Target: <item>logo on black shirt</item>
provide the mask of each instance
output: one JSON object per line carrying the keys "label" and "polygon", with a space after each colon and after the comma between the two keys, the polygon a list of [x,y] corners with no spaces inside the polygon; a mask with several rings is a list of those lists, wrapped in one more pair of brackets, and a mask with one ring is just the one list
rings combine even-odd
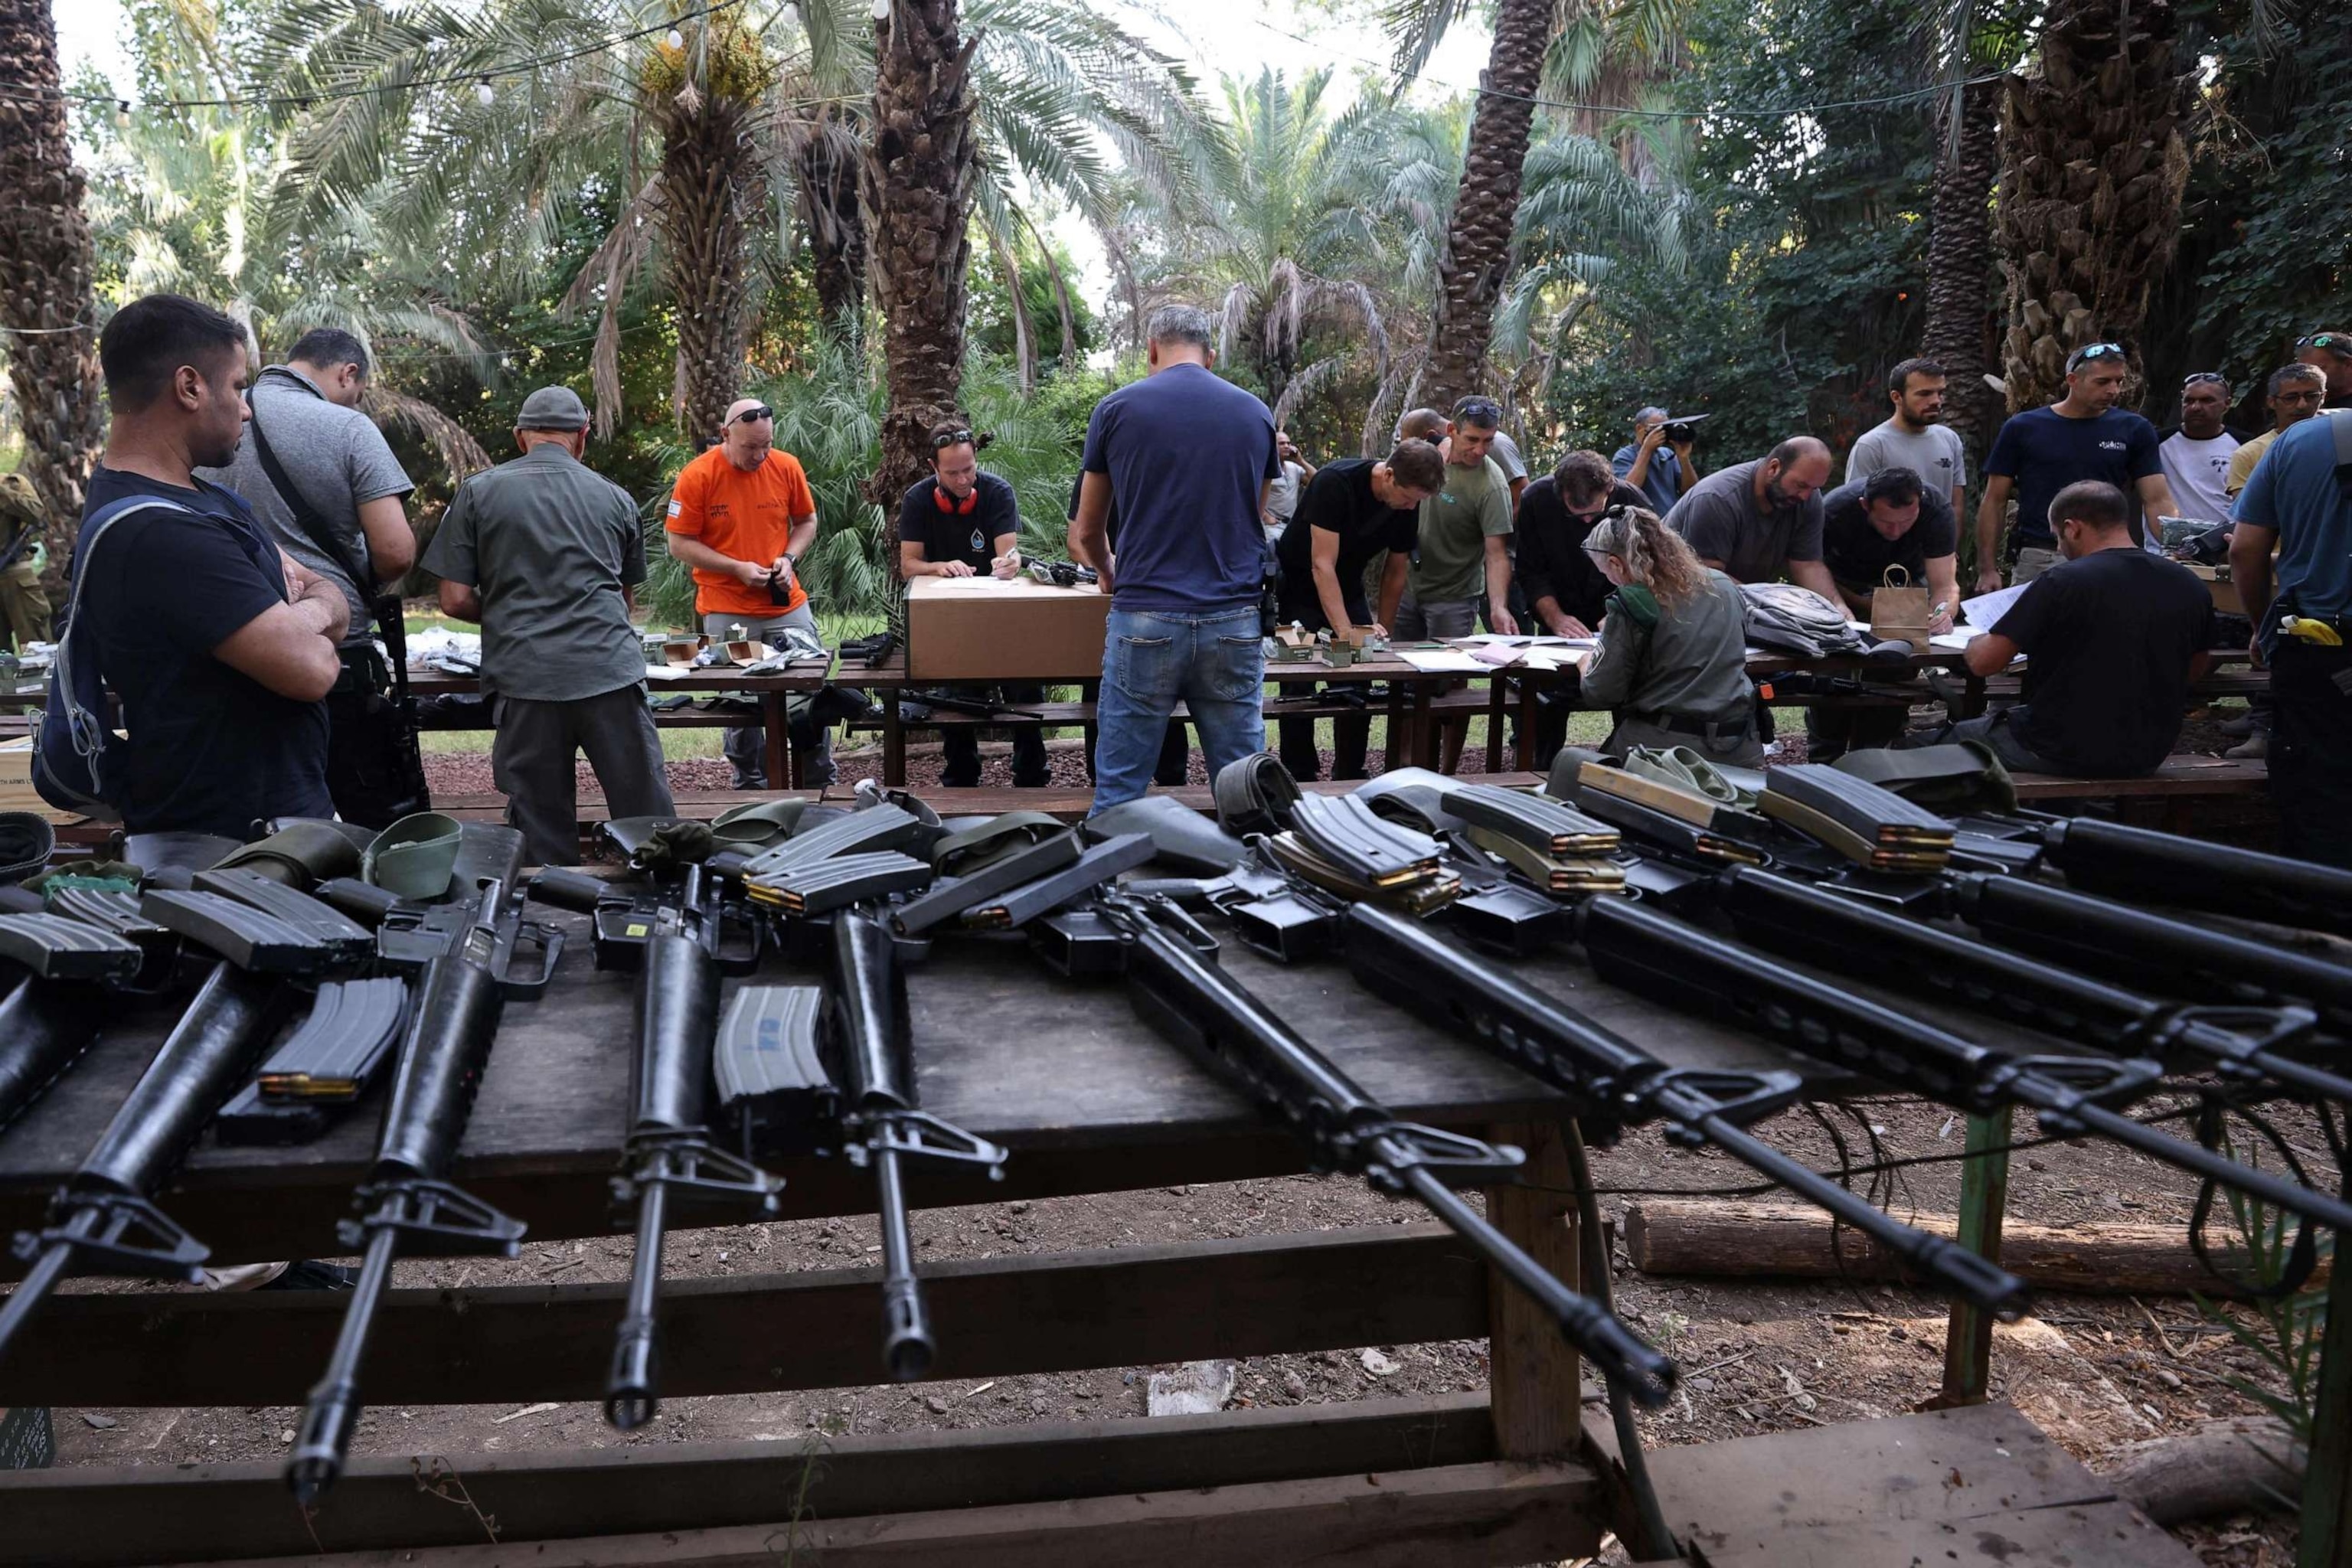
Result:
{"label": "logo on black shirt", "polygon": [[970,537],[970,548],[976,552],[985,552],[987,546],[987,542],[982,529],[975,527]]}

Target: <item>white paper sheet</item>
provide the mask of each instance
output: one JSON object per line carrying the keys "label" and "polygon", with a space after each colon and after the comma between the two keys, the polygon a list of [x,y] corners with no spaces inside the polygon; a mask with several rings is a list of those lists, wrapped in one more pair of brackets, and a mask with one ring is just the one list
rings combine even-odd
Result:
{"label": "white paper sheet", "polygon": [[1986,628],[1975,626],[1957,627],[1953,632],[1930,636],[1929,642],[1932,648],[1951,652],[1964,652],[1975,638],[1985,634]]}
{"label": "white paper sheet", "polygon": [[1437,651],[1400,651],[1397,656],[1413,668],[1425,673],[1447,673],[1477,674],[1488,670],[1493,666],[1468,654],[1450,649]]}
{"label": "white paper sheet", "polygon": [[2000,590],[1979,597],[1964,599],[1961,606],[1964,617],[1970,626],[1990,630],[2010,609],[2031,584],[2027,584]]}

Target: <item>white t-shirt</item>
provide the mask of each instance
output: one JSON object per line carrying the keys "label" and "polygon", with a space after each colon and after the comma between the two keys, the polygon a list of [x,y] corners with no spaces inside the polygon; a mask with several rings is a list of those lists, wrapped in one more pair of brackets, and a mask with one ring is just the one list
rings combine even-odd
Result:
{"label": "white t-shirt", "polygon": [[1268,483],[1266,509],[1279,522],[1286,522],[1294,513],[1302,489],[1302,481],[1305,472],[1303,466],[1296,462],[1286,461],[1282,465],[1282,473]]}
{"label": "white t-shirt", "polygon": [[1899,467],[1911,468],[1926,485],[1949,499],[1955,487],[1967,485],[1964,450],[1958,434],[1943,424],[1931,425],[1916,434],[1903,429],[1892,417],[1858,437],[1847,458],[1846,481],[1861,481],[1880,469]]}
{"label": "white t-shirt", "polygon": [[2221,522],[2231,521],[2231,506],[2225,483],[2231,459],[2240,446],[2238,438],[2227,432],[2204,440],[2194,440],[2177,430],[2158,445],[2159,462],[2175,500],[2175,515],[2200,521]]}

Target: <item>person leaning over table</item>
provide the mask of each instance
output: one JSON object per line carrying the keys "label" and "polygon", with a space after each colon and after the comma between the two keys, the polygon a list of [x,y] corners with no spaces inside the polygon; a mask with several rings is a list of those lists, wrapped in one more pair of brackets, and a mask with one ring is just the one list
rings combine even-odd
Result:
{"label": "person leaning over table", "polygon": [[[899,573],[905,582],[925,576],[961,578],[985,575],[1010,579],[1022,570],[1017,550],[1020,521],[1016,496],[1008,481],[980,469],[977,453],[984,441],[961,422],[936,424],[928,434],[935,473],[909,488],[902,499],[899,518]],[[950,725],[940,727],[944,761],[942,784],[949,788],[974,788],[981,778],[977,725]],[[1015,787],[1043,787],[1049,781],[1042,728],[1023,724],[1013,731],[1013,775]],[[1044,700],[1042,683],[970,684],[950,689],[982,698],[1001,690],[1003,702],[1015,707]]]}
{"label": "person leaning over table", "polygon": [[[1409,557],[1415,543],[1419,505],[1443,483],[1444,461],[1433,446],[1418,440],[1400,442],[1386,460],[1342,459],[1327,464],[1310,481],[1276,552],[1280,570],[1276,621],[1315,631],[1371,625],[1385,633],[1403,591]],[[1334,779],[1362,778],[1371,721],[1368,712],[1334,719]],[[1314,719],[1287,717],[1279,721],[1280,754],[1295,777],[1312,780],[1320,774]],[[1385,551],[1387,557],[1377,615],[1366,598],[1365,579],[1369,563]]]}
{"label": "person leaning over table", "polygon": [[1969,672],[1980,678],[2000,672],[2021,652],[2028,657],[2021,701],[1996,712],[1907,735],[1898,743],[1906,748],[1967,740],[1985,742],[2013,771],[2088,777],[2130,777],[2148,774],[2167,758],[2179,736],[2193,681],[2210,668],[2214,612],[2207,586],[2185,567],[2142,549],[2131,536],[2137,500],[2103,480],[2084,480],[2064,487],[2052,501],[2048,522],[2063,560],[2033,580],[1990,629],[1971,639],[1965,656]]}
{"label": "person leaning over table", "polygon": [[[1887,467],[1827,492],[1823,498],[1822,555],[1846,612],[1856,620],[1870,621],[1874,592],[1898,568],[1904,584],[1927,589],[1930,635],[1949,632],[1959,600],[1957,574],[1958,517],[1941,485],[1929,485],[1907,467]],[[1900,706],[1810,705],[1806,710],[1809,761],[1831,762],[1849,749],[1881,747],[1893,743],[1905,731],[1908,712]]]}
{"label": "person leaning over table", "polygon": [[[1518,549],[1514,582],[1528,600],[1531,622],[1527,630],[1585,639],[1601,624],[1612,584],[1582,546],[1592,528],[1612,505],[1648,510],[1644,493],[1615,477],[1608,458],[1592,449],[1567,453],[1550,473],[1527,485],[1514,525]],[[1565,741],[1574,693],[1540,687],[1534,747],[1538,767],[1545,767]]]}
{"label": "person leaning over table", "polygon": [[1609,597],[1593,665],[1582,676],[1581,695],[1587,705],[1612,709],[1616,723],[1601,750],[1619,759],[1632,747],[1689,748],[1715,764],[1760,766],[1764,755],[1755,720],[1755,689],[1746,672],[1745,601],[1738,585],[1722,572],[1704,565],[1686,542],[1647,510],[1613,505],[1588,533],[1583,548],[1615,588]]}
{"label": "person leaning over table", "polygon": [[1690,545],[1702,562],[1741,584],[1769,583],[1783,577],[1837,605],[1836,584],[1822,560],[1822,492],[1833,462],[1826,444],[1803,435],[1781,441],[1763,458],[1722,468],[1690,487],[1664,521]]}
{"label": "person leaning over table", "polygon": [[[1143,795],[1175,702],[1187,704],[1213,773],[1264,747],[1263,660],[1259,610],[1266,552],[1261,515],[1268,483],[1279,469],[1272,413],[1259,398],[1215,375],[1212,318],[1197,307],[1170,304],[1152,313],[1147,328],[1148,375],[1107,395],[1093,411],[1085,445],[1081,498],[1069,542],[1073,556],[1095,567],[1112,599],[1108,623],[1098,717],[1095,813]],[[1116,554],[1109,549],[1105,522],[1115,497],[1122,531]]]}
{"label": "person leaning over table", "polygon": [[[666,523],[667,549],[691,568],[705,634],[727,639],[739,624],[750,639],[766,642],[774,632],[798,627],[815,637],[816,620],[796,573],[796,563],[814,544],[817,531],[816,503],[800,462],[773,446],[773,409],[756,399],[744,398],[728,406],[719,444],[687,463],[677,477]],[[726,729],[722,744],[738,789],[766,789],[764,731],[757,724]],[[801,777],[811,785],[829,784],[835,778],[828,731],[820,729],[801,757]]]}
{"label": "person leaning over table", "polygon": [[507,821],[524,835],[530,860],[543,866],[579,862],[575,755],[584,752],[614,817],[667,816],[676,812],[659,738],[647,705],[644,645],[630,619],[635,588],[646,575],[639,509],[627,492],[583,465],[590,415],[570,389],[551,385],[530,393],[518,414],[514,436],[520,456],[469,478],[458,489],[424,557],[425,569],[440,579],[437,600],[444,614],[481,626],[480,684],[493,702],[493,781],[508,798]]}

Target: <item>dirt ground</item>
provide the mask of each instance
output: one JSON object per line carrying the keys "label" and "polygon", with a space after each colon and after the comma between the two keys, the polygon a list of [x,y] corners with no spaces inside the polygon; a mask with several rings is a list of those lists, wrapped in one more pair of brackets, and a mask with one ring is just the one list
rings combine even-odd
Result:
{"label": "dirt ground", "polygon": [[[1681,1363],[1684,1384],[1672,1405],[1641,1417],[1646,1442],[1672,1446],[1904,1413],[1933,1393],[1940,1378],[1945,1314],[1939,1299],[1910,1289],[1833,1281],[1733,1281],[1647,1278],[1632,1269],[1620,1245],[1613,1281],[1622,1315]],[[730,1440],[802,1442],[880,1432],[1008,1426],[1032,1421],[1144,1418],[1150,1366],[948,1384],[860,1385],[783,1394],[672,1400],[645,1432],[615,1433],[593,1405],[371,1408],[353,1445],[360,1453],[437,1455]],[[2230,1380],[2272,1381],[2219,1317],[2189,1300],[2048,1295],[2029,1320],[1997,1328],[1991,1387],[2095,1469],[2126,1445],[2257,1409]],[[1416,1222],[1425,1216],[1348,1179],[1297,1177],[920,1212],[913,1223],[921,1258],[985,1258]],[[2167,1168],[2107,1142],[2053,1142],[2019,1152],[2011,1165],[2010,1214],[2058,1226],[2113,1220],[2186,1224],[2193,1185]],[[280,1457],[291,1443],[298,1411],[257,1408],[58,1410],[61,1465],[159,1464]],[[1488,1371],[1483,1340],[1255,1358],[1239,1365],[1234,1405],[1283,1405],[1485,1388]],[[879,1249],[871,1218],[846,1218],[675,1232],[667,1260],[673,1278],[856,1266]],[[1746,1169],[1711,1151],[1684,1152],[1642,1131],[1592,1155],[1604,1215],[1616,1219],[1643,1195],[1746,1185]],[[519,1261],[404,1262],[398,1283],[415,1287],[623,1279],[634,1243],[616,1237],[526,1245]],[[1856,1161],[1958,1154],[1962,1127],[1941,1107],[1890,1098],[1832,1115]],[[2294,1560],[2292,1521],[2248,1515],[2179,1532],[2210,1568],[2284,1568]],[[1956,1212],[1958,1165],[1931,1162],[1893,1173],[1885,1204],[1896,1215]],[[1793,1111],[1764,1125],[1769,1140],[1825,1169],[1837,1159],[1823,1128]],[[437,792],[489,789],[488,757],[442,753],[425,759]],[[678,788],[726,787],[725,762],[688,758],[669,764]],[[1050,752],[1055,784],[1083,786],[1084,762],[1073,741]],[[910,785],[938,782],[937,748],[909,748]],[[2200,719],[2181,749],[2217,752],[2233,742]],[[878,752],[842,753],[844,781],[878,773]],[[984,784],[1010,785],[1004,747],[983,748]],[[2325,1165],[2316,1128],[2289,1123],[2289,1137]],[[1784,761],[1802,758],[1802,729],[1784,725]]]}

